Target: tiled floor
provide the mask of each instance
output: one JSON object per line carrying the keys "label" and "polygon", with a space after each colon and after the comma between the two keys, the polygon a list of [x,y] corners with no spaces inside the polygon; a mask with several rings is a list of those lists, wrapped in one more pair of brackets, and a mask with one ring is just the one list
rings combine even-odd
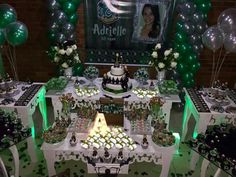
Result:
{"label": "tiled floor", "polygon": [[[47,175],[46,163],[40,148],[42,141],[41,137],[39,136],[36,139],[37,145],[38,163],[30,163],[30,160],[26,150],[26,144],[27,143],[23,142],[17,145],[20,157],[20,173],[21,177],[46,177]],[[170,168],[169,177],[185,177],[189,176],[196,177],[200,177],[200,169],[201,163],[198,164],[194,172],[189,170],[190,150],[186,144],[181,143],[178,153],[174,155]],[[120,177],[158,177],[161,170],[161,166],[158,166],[152,163],[135,163],[130,166],[129,175],[117,175]],[[74,161],[64,161],[59,163],[55,163],[56,171],[59,173],[69,168],[71,177],[96,177],[96,174],[87,174],[86,164],[80,161]],[[170,128],[173,132],[177,132],[181,134],[182,120],[183,108],[176,105],[174,105],[171,114]],[[0,154],[3,158],[6,165],[12,168],[11,173],[12,175],[14,172],[13,165],[13,161],[9,151],[6,151]],[[39,111],[37,110],[34,116],[34,120],[36,127],[36,133],[39,135],[41,134],[41,119],[39,116]],[[48,113],[49,123],[53,122],[53,117],[52,108],[49,101],[48,104]],[[207,177],[209,177],[213,175],[216,169],[215,165],[210,165],[207,172]],[[195,121],[190,121],[190,127],[193,127]],[[226,177],[226,174],[222,174],[221,177]],[[188,133],[188,137],[190,137],[191,131]],[[200,163],[202,160],[200,158]]]}

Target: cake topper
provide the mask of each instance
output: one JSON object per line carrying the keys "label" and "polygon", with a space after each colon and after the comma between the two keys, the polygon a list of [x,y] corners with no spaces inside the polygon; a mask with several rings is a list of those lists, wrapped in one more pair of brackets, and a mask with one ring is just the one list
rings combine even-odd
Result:
{"label": "cake topper", "polygon": [[115,65],[113,66],[118,67],[120,66],[119,61],[119,55],[120,54],[116,53],[116,58]]}

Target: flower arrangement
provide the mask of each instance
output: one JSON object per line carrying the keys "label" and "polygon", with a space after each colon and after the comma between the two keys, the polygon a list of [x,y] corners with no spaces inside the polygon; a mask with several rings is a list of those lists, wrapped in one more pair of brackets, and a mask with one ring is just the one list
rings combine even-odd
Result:
{"label": "flower arrangement", "polygon": [[63,108],[62,112],[66,113],[64,114],[69,114],[70,112],[71,106],[72,108],[75,102],[74,99],[72,95],[72,93],[66,93],[68,94],[63,94],[63,95],[59,97],[60,102],[61,100],[62,106],[62,110]]}
{"label": "flower arrangement", "polygon": [[47,53],[49,57],[52,61],[54,63],[55,63],[61,67],[65,69],[66,69],[73,66],[78,63],[81,63],[79,56],[78,49],[76,44],[72,44],[74,45],[67,45],[66,47],[58,46],[51,46],[49,50]]}
{"label": "flower arrangement", "polygon": [[[154,66],[157,71],[165,70],[170,69],[175,69],[177,65],[177,61],[179,57],[179,53],[175,52],[172,48],[165,50],[163,54],[161,51],[161,47],[162,47],[160,43],[158,43],[153,50],[152,54],[151,55],[151,62],[150,60],[149,65]],[[163,56],[164,57],[159,57],[159,56]]]}

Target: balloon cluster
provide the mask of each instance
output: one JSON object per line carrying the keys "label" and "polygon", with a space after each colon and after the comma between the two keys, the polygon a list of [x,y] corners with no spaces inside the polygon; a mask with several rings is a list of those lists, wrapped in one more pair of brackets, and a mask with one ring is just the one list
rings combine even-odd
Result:
{"label": "balloon cluster", "polygon": [[61,44],[65,41],[76,41],[76,33],[75,33],[78,20],[78,16],[77,9],[80,3],[80,0],[48,0],[49,19],[48,30],[48,37],[51,43],[54,44]]}
{"label": "balloon cluster", "polygon": [[[209,49],[213,51],[213,58],[212,67],[211,82],[210,84],[212,85],[219,75],[219,73],[224,62],[227,54],[230,53],[236,53],[236,8],[229,8],[222,12],[218,18],[217,23],[218,24],[211,27],[210,27],[206,30],[202,36],[202,41],[204,45],[205,46]],[[221,58],[221,51],[219,55],[219,56],[217,60],[215,58],[215,52],[219,49],[223,47],[223,45],[226,52],[223,58]]]}
{"label": "balloon cluster", "polygon": [[176,51],[179,52],[180,56],[177,67],[177,71],[181,78],[182,82],[181,86],[187,87],[191,87],[195,84],[194,77],[196,73],[200,67],[200,63],[198,59],[199,55],[203,48],[202,42],[201,40],[201,36],[207,28],[206,17],[207,19],[207,14],[211,7],[211,4],[210,0],[181,0],[177,7],[179,12],[177,17],[176,28],[175,39],[174,46]]}
{"label": "balloon cluster", "polygon": [[23,44],[26,40],[28,37],[28,30],[25,24],[21,22],[17,21],[17,15],[15,9],[11,6],[7,4],[0,4],[0,46],[4,44],[6,39],[8,43],[13,46],[17,46]]}

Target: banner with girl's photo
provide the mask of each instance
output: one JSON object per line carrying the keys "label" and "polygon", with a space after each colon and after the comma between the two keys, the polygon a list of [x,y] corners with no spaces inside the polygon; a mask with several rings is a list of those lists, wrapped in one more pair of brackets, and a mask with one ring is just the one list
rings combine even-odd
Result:
{"label": "banner with girl's photo", "polygon": [[174,7],[174,1],[170,0],[132,0],[128,1],[110,0],[85,0],[85,7],[84,11],[86,14],[85,18],[86,34],[87,63],[113,63],[115,58],[115,54],[118,53],[123,56],[124,61],[122,62],[129,64],[146,64],[148,63],[145,58],[150,54],[150,51],[157,42],[164,42],[166,39]]}

